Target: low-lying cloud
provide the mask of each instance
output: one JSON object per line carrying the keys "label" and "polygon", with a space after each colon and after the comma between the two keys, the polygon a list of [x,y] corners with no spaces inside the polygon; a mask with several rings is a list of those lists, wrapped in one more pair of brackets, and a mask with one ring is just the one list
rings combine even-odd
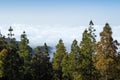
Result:
{"label": "low-lying cloud", "polygon": [[[85,29],[89,27],[90,26],[70,26],[56,25],[52,26],[46,25],[27,25],[23,24],[25,25],[21,24],[13,24],[11,25],[14,30],[13,33],[15,34],[15,38],[19,41],[20,40],[20,36],[24,30],[25,31],[26,31],[27,36],[30,41],[30,43],[29,44],[34,47],[41,45],[42,45],[46,42],[49,46],[51,46],[55,47],[59,40],[59,39],[63,39],[64,42],[66,47],[67,47],[67,50],[69,50],[71,44],[74,39],[78,40],[78,42],[80,42],[82,37],[82,34]],[[113,33],[113,38],[119,41],[117,42],[120,42],[120,26],[111,26]],[[7,37],[9,27],[11,26],[9,25],[0,25],[1,33]],[[96,25],[94,27],[96,30],[97,40],[99,40],[99,34],[102,30],[104,26],[100,26]]]}

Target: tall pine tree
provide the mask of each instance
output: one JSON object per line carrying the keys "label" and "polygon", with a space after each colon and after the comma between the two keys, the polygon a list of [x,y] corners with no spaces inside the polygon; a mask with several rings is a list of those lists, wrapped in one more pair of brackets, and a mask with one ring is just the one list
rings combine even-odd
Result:
{"label": "tall pine tree", "polygon": [[94,25],[92,21],[90,21],[90,24],[88,25],[90,25],[87,31],[87,28],[83,33],[82,40],[80,44],[80,50],[82,55],[81,59],[82,57],[81,66],[81,76],[82,80],[95,80],[96,79],[95,76],[95,72],[94,74],[95,70],[94,72],[95,69],[93,64],[92,57],[94,53],[93,47],[96,41],[95,38],[95,34],[94,33],[95,29],[93,28],[93,24]]}
{"label": "tall pine tree", "polygon": [[58,44],[56,46],[56,50],[53,56],[52,64],[54,72],[54,80],[62,80],[62,74],[63,76],[62,67],[62,61],[64,57],[67,53],[66,52],[66,48],[65,47],[62,39],[60,39]]}
{"label": "tall pine tree", "polygon": [[66,68],[69,68],[69,72],[71,80],[81,80],[80,68],[81,66],[81,57],[80,48],[79,48],[77,40],[74,40],[71,46],[71,50],[69,54],[69,66]]}
{"label": "tall pine tree", "polygon": [[43,69],[42,63],[43,65],[42,61],[43,63],[41,56],[42,52],[39,46],[35,48],[35,54],[32,61],[32,70],[33,74],[32,72],[33,78],[33,80],[38,80],[42,79],[41,76],[43,76],[43,72],[42,67]]}
{"label": "tall pine tree", "polygon": [[[31,80],[32,79],[31,76],[32,78],[31,71],[31,66],[32,62],[31,64],[32,57],[29,50],[29,46],[28,45],[29,41],[25,32],[24,30],[22,35],[21,33],[21,37],[20,38],[21,40],[18,46],[19,50],[18,48],[18,53],[21,59],[23,64],[22,64],[21,68],[22,78],[25,80],[27,79]],[[30,78],[28,78],[28,77],[29,77]]]}
{"label": "tall pine tree", "polygon": [[21,60],[17,52],[17,46],[15,38],[13,38],[14,35],[12,33],[13,30],[11,26],[8,31],[9,31],[8,38],[8,42],[7,51],[5,57],[3,61],[3,66],[4,76],[6,80],[20,80],[21,79],[20,76],[19,70],[20,71]]}
{"label": "tall pine tree", "polygon": [[21,57],[25,59],[27,58],[25,57],[28,57],[29,52],[28,47],[29,39],[28,41],[27,36],[25,32],[25,30],[22,35],[21,33],[21,40],[19,44],[19,52],[18,52],[20,56]]}
{"label": "tall pine tree", "polygon": [[112,35],[112,30],[108,23],[106,23],[104,27],[102,32],[100,34],[100,41],[96,43],[95,48],[96,54],[95,61],[95,65],[96,69],[100,72],[101,76],[101,79],[103,80],[107,80],[112,77],[115,77],[113,76],[114,70],[113,70],[115,67],[115,57],[117,50],[117,46],[115,42],[117,42],[113,40]]}
{"label": "tall pine tree", "polygon": [[[44,56],[43,60],[44,62],[44,75],[45,79],[49,80],[52,79],[52,63],[50,62],[50,58],[49,51],[48,47],[46,43],[44,43],[43,51],[42,52]],[[47,79],[46,77],[47,75]]]}
{"label": "tall pine tree", "polygon": [[45,42],[43,49],[40,49],[42,48],[38,46],[35,50],[35,56],[33,58],[33,63],[32,67],[33,73],[33,79],[36,80],[51,80],[52,78],[52,67],[51,63],[49,59],[51,58],[49,56],[47,44]]}

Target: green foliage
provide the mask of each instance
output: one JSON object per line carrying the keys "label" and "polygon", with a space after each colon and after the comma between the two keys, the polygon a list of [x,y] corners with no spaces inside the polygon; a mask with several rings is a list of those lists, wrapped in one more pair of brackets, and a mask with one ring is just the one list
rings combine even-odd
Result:
{"label": "green foliage", "polygon": [[0,53],[0,77],[1,79],[4,75],[4,70],[3,72],[4,65],[3,67],[4,63],[3,61],[5,60],[5,56],[7,52],[6,48],[5,50],[4,48]]}
{"label": "green foliage", "polygon": [[62,76],[62,80],[71,80],[69,68],[69,61],[68,54],[65,54],[63,58],[61,63],[62,67],[62,74],[63,72]]}
{"label": "green foliage", "polygon": [[80,80],[81,76],[80,72],[81,60],[81,55],[80,51],[77,40],[74,40],[71,46],[71,52],[69,54],[69,66],[68,67],[71,80],[77,80],[78,77],[79,79]]}
{"label": "green foliage", "polygon": [[1,35],[0,40],[0,51],[2,51],[2,50],[7,48],[7,42],[5,41],[5,37]]}
{"label": "green foliage", "polygon": [[29,54],[28,46],[29,40],[27,39],[27,35],[25,34],[25,30],[21,36],[21,40],[19,44],[19,52],[18,52],[20,56],[21,57],[25,59]]}
{"label": "green foliage", "polygon": [[4,69],[3,67],[4,75],[7,79],[8,80],[20,80],[21,78],[19,70],[20,70],[21,60],[19,56],[14,49],[8,49],[8,50],[3,61],[3,65]]}
{"label": "green foliage", "polygon": [[0,33],[0,77],[1,79],[4,75],[3,67],[4,69],[3,64],[4,64],[3,61],[5,57],[7,50],[6,51],[7,46],[7,42],[5,41],[5,37],[1,35],[3,34]]}
{"label": "green foliage", "polygon": [[57,80],[62,80],[62,73],[63,75],[62,68],[62,61],[64,57],[67,53],[66,54],[66,49],[62,40],[61,38],[59,41],[59,42],[56,47],[56,51],[53,56],[52,64],[54,72],[54,79]]}
{"label": "green foliage", "polygon": [[97,75],[95,75],[95,71],[96,73],[95,68],[93,64],[92,58],[94,53],[95,53],[93,49],[93,44],[94,46],[96,39],[95,41],[95,36],[94,31],[95,31],[93,27],[92,28],[93,23],[94,22],[90,21],[90,26],[87,31],[86,29],[83,33],[82,40],[80,44],[81,57],[82,61],[81,62],[81,72],[80,70],[81,74],[82,80],[95,80]]}
{"label": "green foliage", "polygon": [[29,50],[29,45],[28,47],[29,39],[28,41],[27,36],[25,32],[25,30],[22,35],[21,33],[21,40],[18,46],[18,53],[20,57],[22,60],[21,73],[24,75],[21,77],[25,80],[29,78],[28,77],[31,79],[32,79],[31,76],[32,78],[31,72],[32,72],[31,68],[32,62],[31,64],[32,57]]}
{"label": "green foliage", "polygon": [[32,70],[33,74],[31,75],[33,75],[33,79],[36,80],[40,80],[41,78],[42,75],[43,77],[42,72],[42,66],[43,68],[42,64],[43,66],[43,61],[41,57],[42,57],[42,53],[40,49],[40,47],[36,47],[38,48],[35,48],[35,52],[36,52],[32,62]]}
{"label": "green foliage", "polygon": [[36,80],[46,80],[50,79],[51,80],[52,78],[52,66],[50,61],[49,60],[50,58],[48,52],[47,44],[45,42],[43,50],[43,52],[40,47],[38,47],[35,49],[35,53],[36,52],[34,57],[33,60],[32,69],[33,75],[33,79]]}

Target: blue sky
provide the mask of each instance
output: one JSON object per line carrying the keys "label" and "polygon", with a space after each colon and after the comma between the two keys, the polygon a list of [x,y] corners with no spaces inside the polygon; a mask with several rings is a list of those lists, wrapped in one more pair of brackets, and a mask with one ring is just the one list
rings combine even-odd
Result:
{"label": "blue sky", "polygon": [[45,41],[49,45],[55,46],[60,38],[62,38],[66,45],[66,46],[70,45],[73,40],[76,39],[79,41],[80,41],[82,36],[82,32],[87,28],[90,20],[92,19],[95,25],[96,30],[97,32],[96,33],[98,36],[99,38],[99,32],[101,32],[104,25],[107,21],[109,23],[113,30],[113,37],[119,41],[120,43],[120,36],[119,38],[120,31],[117,30],[120,30],[120,0],[0,0],[0,27],[1,31],[5,36],[7,32],[6,28],[7,30],[11,25],[14,29],[15,37],[16,37],[18,41],[20,39],[20,35],[24,29],[27,33],[28,37],[30,40],[31,41],[30,44],[33,45],[43,44]]}
{"label": "blue sky", "polygon": [[120,0],[0,0],[0,23],[7,24],[12,24],[16,23],[23,24],[45,24],[52,25],[56,24],[71,25],[87,25],[87,24],[91,19],[97,24],[102,25],[107,22],[108,22],[112,25],[119,25],[120,18],[119,13],[120,15],[120,9],[119,11],[120,5]]}

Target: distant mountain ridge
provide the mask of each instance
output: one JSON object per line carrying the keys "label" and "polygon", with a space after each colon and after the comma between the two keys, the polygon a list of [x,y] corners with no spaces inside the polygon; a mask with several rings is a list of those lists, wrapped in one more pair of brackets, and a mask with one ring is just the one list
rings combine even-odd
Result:
{"label": "distant mountain ridge", "polygon": [[[50,55],[51,58],[54,52],[54,48],[50,46],[47,46],[49,55]],[[28,47],[30,54],[34,55],[35,53],[35,48],[33,48],[33,47],[28,45]],[[6,42],[9,43],[10,42],[10,38],[5,38]],[[41,51],[43,51],[44,46],[40,46]],[[20,41],[16,41],[16,44],[19,45]]]}

